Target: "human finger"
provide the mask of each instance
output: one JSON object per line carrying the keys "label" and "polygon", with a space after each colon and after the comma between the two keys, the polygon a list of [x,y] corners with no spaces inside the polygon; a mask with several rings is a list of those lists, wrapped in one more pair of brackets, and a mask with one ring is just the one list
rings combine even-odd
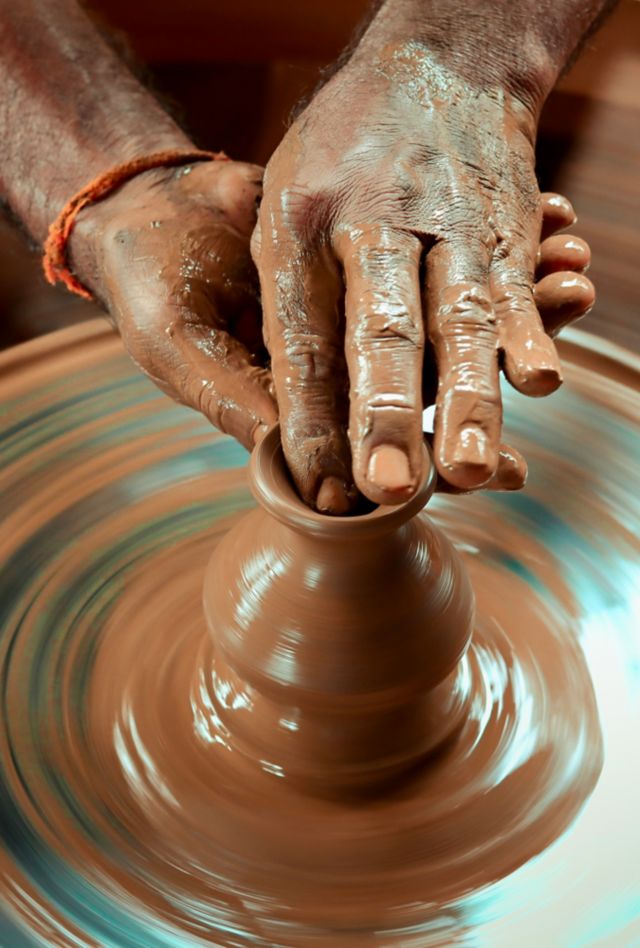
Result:
{"label": "human finger", "polygon": [[560,230],[570,226],[576,222],[577,218],[574,208],[568,199],[562,195],[552,192],[544,192],[540,195],[542,216],[542,222],[540,239],[543,240]]}
{"label": "human finger", "polygon": [[341,278],[335,261],[328,250],[307,251],[289,233],[282,238],[272,229],[266,242],[264,234],[252,243],[261,283],[263,314],[281,423],[283,451],[298,491],[306,503],[324,513],[343,514],[353,507],[357,497],[351,474],[351,458],[347,432],[348,412],[348,386],[344,347]]}
{"label": "human finger", "polygon": [[491,290],[497,318],[504,373],[511,384],[523,394],[536,397],[547,395],[556,390],[562,381],[560,361],[553,342],[546,333],[533,296],[534,249],[528,236],[524,234],[515,238],[508,254],[497,256],[491,267]]}
{"label": "human finger", "polygon": [[349,373],[350,399],[349,431],[355,484],[374,503],[390,505],[403,502],[415,492],[422,480],[422,408],[421,385],[424,332],[419,276],[422,243],[416,236],[387,227],[377,225],[342,230],[334,240],[336,251],[343,265],[346,290],[345,303],[346,326],[345,349]]}
{"label": "human finger", "polygon": [[546,332],[553,337],[567,325],[586,315],[592,308],[595,302],[595,288],[586,276],[573,272],[553,272],[534,285],[534,300]]}
{"label": "human finger", "polygon": [[[514,448],[502,442],[499,447],[498,463],[494,475],[482,486],[482,490],[499,491],[513,491],[522,489],[526,484],[528,469],[524,457]],[[436,491],[441,493],[454,494],[470,493],[472,491],[465,490],[455,487],[439,476],[436,487]]]}
{"label": "human finger", "polygon": [[132,319],[119,320],[124,341],[134,361],[162,389],[178,401],[203,413],[215,427],[234,437],[250,450],[278,417],[270,373],[246,348],[225,330],[200,319],[186,320],[171,306],[155,305],[148,295],[145,304],[152,311],[146,320],[138,302],[134,331]]}
{"label": "human finger", "polygon": [[498,338],[495,314],[488,288],[489,248],[482,242],[464,238],[457,241],[440,241],[429,250],[426,260],[426,294],[429,337],[434,349],[438,372],[434,441],[436,465],[443,478],[454,487],[467,490],[483,486],[494,474],[497,467],[502,415],[497,356]]}
{"label": "human finger", "polygon": [[591,252],[588,244],[580,238],[572,235],[555,235],[544,240],[539,247],[536,260],[535,280],[540,280],[548,274],[560,271],[573,271],[579,273],[586,273],[591,261]]}

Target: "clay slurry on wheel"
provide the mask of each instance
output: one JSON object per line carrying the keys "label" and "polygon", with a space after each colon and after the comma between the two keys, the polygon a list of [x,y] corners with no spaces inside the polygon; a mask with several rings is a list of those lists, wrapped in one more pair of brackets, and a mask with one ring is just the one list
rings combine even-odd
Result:
{"label": "clay slurry on wheel", "polygon": [[473,937],[497,946],[530,943],[534,910],[537,943],[585,944],[597,937],[637,938],[639,826],[634,814],[638,764],[625,737],[639,729],[638,505],[630,486],[638,448],[638,371],[632,362],[575,332],[562,347],[566,384],[546,405],[505,393],[508,438],[528,458],[531,474],[526,493],[433,499],[427,514],[451,538],[467,567],[477,596],[477,620],[459,683],[470,697],[469,714],[457,738],[392,792],[345,800],[300,793],[285,775],[235,754],[215,702],[248,700],[246,695],[216,693],[215,658],[200,606],[205,565],[216,545],[253,504],[245,481],[245,452],[193,413],[174,405],[134,372],[114,335],[96,324],[65,331],[0,355],[2,419],[0,574],[0,793],[2,818],[0,944],[128,946],[366,944],[425,946]]}

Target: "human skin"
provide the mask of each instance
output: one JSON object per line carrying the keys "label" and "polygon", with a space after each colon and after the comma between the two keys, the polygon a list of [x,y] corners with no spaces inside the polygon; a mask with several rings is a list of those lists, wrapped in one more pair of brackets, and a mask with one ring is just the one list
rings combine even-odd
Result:
{"label": "human skin", "polygon": [[[136,364],[175,399],[205,413],[210,420],[251,448],[261,426],[265,429],[278,418],[261,336],[261,314],[256,273],[249,254],[249,237],[255,222],[255,204],[261,192],[262,168],[240,162],[209,162],[176,169],[158,169],[139,175],[106,200],[81,212],[69,246],[72,270],[110,314]],[[22,0],[17,4],[0,0],[0,77],[3,93],[0,103],[0,193],[37,243],[42,244],[50,225],[71,197],[99,174],[139,156],[170,149],[193,151],[196,147],[124,65],[74,0]]]}
{"label": "human skin", "polygon": [[342,513],[354,503],[354,487],[377,503],[399,503],[415,492],[421,480],[422,409],[436,401],[434,456],[441,477],[456,489],[469,490],[489,484],[499,468],[502,415],[499,370],[524,395],[545,396],[562,384],[560,361],[544,322],[554,329],[563,321],[561,300],[551,307],[550,292],[592,294],[585,281],[566,273],[585,250],[556,237],[543,245],[542,279],[536,295],[534,288],[542,206],[534,169],[534,148],[539,115],[547,95],[583,37],[610,4],[583,0],[457,0],[443,5],[432,0],[386,0],[345,65],[334,74],[294,122],[268,164],[253,251],[260,276],[264,318],[287,461],[303,497],[320,508]]}
{"label": "human skin", "polygon": [[[240,162],[202,163],[175,169],[157,169],[137,176],[104,200],[81,211],[69,245],[71,268],[109,313],[136,364],[172,397],[203,412],[214,423],[250,448],[278,416],[267,352],[262,341],[262,323],[257,274],[250,257],[249,243],[261,190],[261,168]],[[49,226],[70,197],[97,175],[132,158],[166,149],[193,150],[194,145],[117,57],[73,0],[22,0],[20,5],[0,0],[0,71],[4,92],[0,107],[0,192],[35,240],[42,244]],[[555,245],[541,244],[541,265],[548,274],[542,282],[541,316],[559,324],[582,315],[594,299],[587,278],[562,270],[584,270],[588,261],[565,243],[578,238],[554,237]],[[345,512],[355,498],[348,457],[340,458],[337,496],[331,481],[318,502],[319,477],[326,468],[330,438],[319,445],[311,475],[301,476],[300,456],[292,451],[289,437],[289,461],[306,500],[329,512]],[[489,486],[515,488],[523,484],[526,467],[517,452],[504,447]],[[558,196],[547,201],[545,219],[549,234],[572,223],[574,215],[568,202]],[[300,431],[284,397],[284,422]],[[317,426],[326,431],[326,420],[319,405]],[[262,262],[262,274],[269,300],[269,276]],[[281,357],[277,363],[280,382],[286,369]],[[443,489],[459,489],[457,484],[440,480]],[[322,293],[330,292],[332,284],[323,277]],[[303,403],[311,407],[305,389]]]}

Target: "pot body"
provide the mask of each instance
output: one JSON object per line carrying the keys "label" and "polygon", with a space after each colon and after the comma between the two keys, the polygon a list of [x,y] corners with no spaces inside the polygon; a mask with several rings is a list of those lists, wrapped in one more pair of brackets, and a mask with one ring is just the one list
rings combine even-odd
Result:
{"label": "pot body", "polygon": [[405,522],[373,518],[370,529],[351,537],[348,525],[339,536],[314,535],[259,508],[250,512],[223,538],[208,566],[204,590],[204,605],[208,627],[215,641],[213,687],[219,717],[229,732],[234,748],[269,772],[295,780],[307,789],[333,793],[348,789],[371,788],[411,768],[444,741],[460,723],[466,709],[467,692],[462,660],[471,635],[475,601],[466,571],[454,547],[423,512]]}

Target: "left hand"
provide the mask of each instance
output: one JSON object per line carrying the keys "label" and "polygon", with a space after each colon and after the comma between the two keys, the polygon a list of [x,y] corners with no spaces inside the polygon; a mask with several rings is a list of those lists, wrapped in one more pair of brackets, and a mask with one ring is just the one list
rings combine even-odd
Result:
{"label": "left hand", "polygon": [[202,412],[215,426],[237,438],[249,451],[278,416],[262,336],[262,323],[257,278],[249,250],[250,235],[256,220],[256,204],[261,192],[262,168],[239,162],[199,162],[178,168],[158,168],[135,177],[107,198],[82,210],[70,241],[74,271],[109,311],[134,362],[164,391],[178,401]]}

